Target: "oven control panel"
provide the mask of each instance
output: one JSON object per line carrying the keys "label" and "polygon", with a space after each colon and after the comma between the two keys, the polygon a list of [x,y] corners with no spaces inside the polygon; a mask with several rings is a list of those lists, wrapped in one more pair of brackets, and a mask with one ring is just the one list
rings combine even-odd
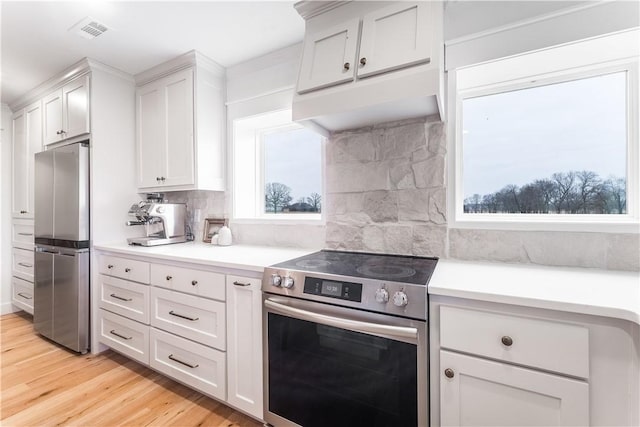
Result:
{"label": "oven control panel", "polygon": [[362,302],[362,283],[355,283],[330,280],[306,276],[304,283],[304,293],[308,294],[317,295],[345,300],[357,302]]}

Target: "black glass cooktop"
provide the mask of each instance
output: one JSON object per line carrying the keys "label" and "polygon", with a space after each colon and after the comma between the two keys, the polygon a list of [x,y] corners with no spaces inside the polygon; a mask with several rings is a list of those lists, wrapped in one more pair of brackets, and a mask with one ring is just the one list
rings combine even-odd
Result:
{"label": "black glass cooktop", "polygon": [[351,252],[327,250],[324,250],[277,264],[271,267],[302,271],[310,274],[314,272],[336,275],[355,277],[424,285],[428,283],[437,263],[438,258]]}

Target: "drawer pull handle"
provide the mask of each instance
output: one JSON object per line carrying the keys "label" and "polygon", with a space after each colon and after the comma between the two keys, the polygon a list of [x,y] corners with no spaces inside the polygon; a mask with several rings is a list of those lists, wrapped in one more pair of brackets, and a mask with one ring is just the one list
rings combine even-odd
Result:
{"label": "drawer pull handle", "polygon": [[444,370],[444,373],[447,378],[453,378],[455,375],[454,371],[452,369],[448,368]]}
{"label": "drawer pull handle", "polygon": [[108,265],[107,266],[108,269],[113,269],[114,265],[110,264]]}
{"label": "drawer pull handle", "polygon": [[168,275],[166,277],[167,282],[168,281],[172,280],[172,276]]}
{"label": "drawer pull handle", "polygon": [[111,334],[116,336],[125,340],[130,340],[134,337],[128,337],[118,333],[114,330],[111,330],[110,333]]}
{"label": "drawer pull handle", "polygon": [[33,266],[34,265],[25,263],[21,262],[18,262],[18,265],[23,266],[21,267],[32,268]]}
{"label": "drawer pull handle", "polygon": [[513,343],[513,339],[509,336],[503,336],[501,339],[502,344],[508,347],[512,345]]}
{"label": "drawer pull handle", "polygon": [[183,361],[173,356],[175,355],[171,354],[168,357],[169,359],[188,367],[192,369],[198,368],[200,366],[197,364],[194,365]]}
{"label": "drawer pull handle", "polygon": [[29,233],[19,232],[17,234],[21,236],[33,236],[33,233]]}
{"label": "drawer pull handle", "polygon": [[200,319],[197,317],[191,317],[184,315],[176,313],[173,310],[168,313],[171,315],[181,318],[191,321],[196,321]]}
{"label": "drawer pull handle", "polygon": [[232,283],[236,286],[245,287],[250,286],[250,283],[246,283],[235,281]]}
{"label": "drawer pull handle", "polygon": [[364,57],[360,59],[360,62],[361,66],[365,66],[367,61],[365,57]]}
{"label": "drawer pull handle", "polygon": [[346,72],[347,71],[350,69],[350,64],[349,62],[345,62],[343,66],[343,68]]}
{"label": "drawer pull handle", "polygon": [[192,280],[191,282],[192,286],[196,286],[198,284],[197,280]]}
{"label": "drawer pull handle", "polygon": [[127,273],[129,273],[131,270],[131,268],[125,268],[124,272],[125,271]]}
{"label": "drawer pull handle", "polygon": [[130,298],[126,298],[119,296],[116,294],[110,294],[111,297],[119,300],[128,302],[133,300]]}
{"label": "drawer pull handle", "polygon": [[33,297],[27,294],[26,294],[19,292],[17,295],[25,299],[33,299]]}

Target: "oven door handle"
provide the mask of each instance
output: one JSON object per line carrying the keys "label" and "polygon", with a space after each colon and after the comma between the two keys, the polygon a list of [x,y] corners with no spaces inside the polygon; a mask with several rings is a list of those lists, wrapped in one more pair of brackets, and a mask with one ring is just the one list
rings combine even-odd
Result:
{"label": "oven door handle", "polygon": [[265,307],[275,312],[297,318],[297,319],[309,321],[335,327],[363,333],[381,335],[403,339],[408,339],[417,340],[418,336],[418,328],[385,325],[348,319],[339,318],[292,307],[275,302],[269,299],[264,300]]}

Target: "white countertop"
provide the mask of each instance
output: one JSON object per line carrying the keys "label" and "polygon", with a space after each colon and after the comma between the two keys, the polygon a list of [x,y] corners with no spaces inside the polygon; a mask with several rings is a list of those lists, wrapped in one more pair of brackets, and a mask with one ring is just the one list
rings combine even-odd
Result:
{"label": "white countertop", "polygon": [[[568,268],[485,262],[474,262],[440,259],[429,284],[429,294],[455,297],[549,309],[617,318],[640,324],[640,273],[580,268]],[[311,253],[316,250],[306,249],[243,245],[219,246],[195,242],[152,247],[130,246],[125,243],[104,244],[96,245],[96,249],[118,254],[142,256],[153,259],[174,261],[260,272],[267,266]]]}
{"label": "white countertop", "polygon": [[557,310],[617,318],[640,324],[640,273],[580,268],[566,268],[483,262],[472,262],[440,259],[429,284],[429,294],[447,296]]}
{"label": "white countertop", "polygon": [[153,247],[131,246],[125,243],[104,244],[94,245],[95,249],[118,254],[142,256],[154,259],[175,261],[251,271],[262,272],[265,267],[314,252],[315,250],[305,249],[242,245],[220,246],[196,242],[181,243],[157,246]]}

